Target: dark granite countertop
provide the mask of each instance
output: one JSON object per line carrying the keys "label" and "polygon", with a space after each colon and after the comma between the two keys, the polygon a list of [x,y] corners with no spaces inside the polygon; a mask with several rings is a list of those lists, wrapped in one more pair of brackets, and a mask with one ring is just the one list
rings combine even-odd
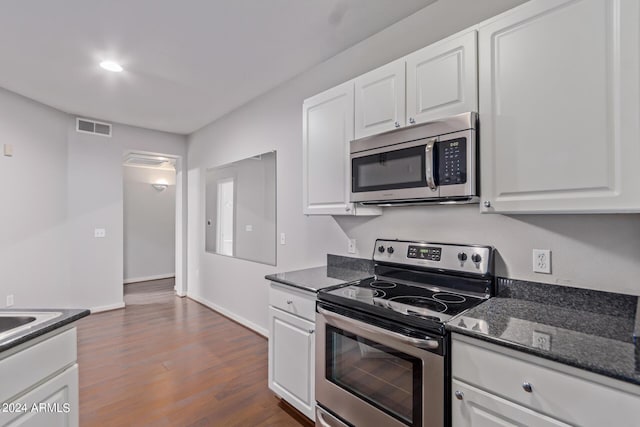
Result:
{"label": "dark granite countertop", "polygon": [[62,314],[52,319],[28,328],[0,339],[0,352],[5,351],[64,326],[89,315],[91,311],[84,309],[1,309],[0,313],[43,313],[58,312]]}
{"label": "dark granite countertop", "polygon": [[[489,342],[627,382],[640,385],[640,313],[638,309],[638,297],[613,293],[580,289],[545,284],[498,279],[499,295],[450,320],[446,326],[448,330],[477,338]],[[549,335],[549,349],[540,348],[545,338],[540,333]]]}
{"label": "dark granite countertop", "polygon": [[316,293],[321,289],[337,286],[373,276],[371,261],[357,258],[352,258],[333,255],[328,255],[326,266],[305,269],[274,274],[265,276],[266,279],[272,281],[295,287],[303,290]]}

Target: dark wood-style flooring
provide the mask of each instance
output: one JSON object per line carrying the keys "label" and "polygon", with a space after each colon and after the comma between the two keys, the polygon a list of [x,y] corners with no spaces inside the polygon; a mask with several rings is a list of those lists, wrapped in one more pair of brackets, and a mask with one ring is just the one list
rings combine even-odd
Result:
{"label": "dark wood-style flooring", "polygon": [[78,355],[80,370],[80,426],[94,426],[289,426],[312,425],[306,419],[275,397],[267,385],[267,340],[217,313],[191,300],[174,296],[172,279],[125,285],[126,309],[94,314],[77,322],[79,339]]}

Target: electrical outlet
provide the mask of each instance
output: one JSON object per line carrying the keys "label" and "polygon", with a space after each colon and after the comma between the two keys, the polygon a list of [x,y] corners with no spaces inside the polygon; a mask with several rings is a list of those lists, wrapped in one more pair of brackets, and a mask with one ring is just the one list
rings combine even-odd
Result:
{"label": "electrical outlet", "polygon": [[549,351],[551,348],[551,335],[549,334],[534,330],[532,340],[532,347],[538,348]]}
{"label": "electrical outlet", "polygon": [[286,243],[286,238],[285,233],[280,233],[280,243],[281,245],[285,245]]}
{"label": "electrical outlet", "polygon": [[551,274],[551,251],[548,249],[533,249],[533,272],[548,274]]}
{"label": "electrical outlet", "polygon": [[348,247],[347,252],[351,254],[355,254],[356,252],[356,239],[349,239],[348,242]]}
{"label": "electrical outlet", "polygon": [[106,230],[103,228],[98,228],[94,229],[94,237],[97,238],[104,238],[106,235]]}
{"label": "electrical outlet", "polygon": [[14,304],[14,296],[12,293],[11,295],[7,295],[6,300],[6,306],[9,307],[13,306]]}

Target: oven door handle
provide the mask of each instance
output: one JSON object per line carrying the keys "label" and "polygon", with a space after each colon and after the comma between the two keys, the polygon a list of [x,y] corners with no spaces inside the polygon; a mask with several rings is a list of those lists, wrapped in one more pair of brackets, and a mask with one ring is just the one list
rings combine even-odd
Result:
{"label": "oven door handle", "polygon": [[439,346],[439,342],[426,337],[424,338],[416,338],[407,336],[378,327],[361,322],[357,320],[346,317],[320,307],[316,307],[318,312],[327,318],[331,319],[336,326],[339,326],[348,330],[348,326],[354,324],[361,329],[371,333],[384,335],[415,347],[431,350],[436,350]]}
{"label": "oven door handle", "polygon": [[432,191],[436,191],[437,187],[435,183],[434,174],[434,147],[438,139],[434,138],[427,141],[425,148],[425,170],[426,180],[427,184]]}

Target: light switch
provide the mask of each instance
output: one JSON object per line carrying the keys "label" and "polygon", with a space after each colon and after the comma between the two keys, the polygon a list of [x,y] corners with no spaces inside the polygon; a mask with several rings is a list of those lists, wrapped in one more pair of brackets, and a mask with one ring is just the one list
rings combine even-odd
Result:
{"label": "light switch", "polygon": [[246,225],[245,228],[246,231],[249,232],[253,231],[253,226],[251,225]]}
{"label": "light switch", "polygon": [[4,144],[3,148],[4,156],[11,157],[13,156],[13,145],[11,144]]}

